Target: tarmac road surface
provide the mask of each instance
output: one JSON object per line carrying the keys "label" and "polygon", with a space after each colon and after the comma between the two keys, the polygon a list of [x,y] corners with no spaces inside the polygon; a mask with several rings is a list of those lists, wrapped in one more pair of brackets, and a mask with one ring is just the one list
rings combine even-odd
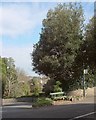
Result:
{"label": "tarmac road surface", "polygon": [[94,102],[94,98],[92,97],[88,97],[90,98],[86,98],[86,99],[76,103],[70,104],[66,104],[62,105],[52,106],[37,108],[32,108],[32,106],[30,105],[21,105],[3,106],[2,111],[3,109],[2,113],[2,117],[5,118],[67,118],[69,120],[73,120],[81,118],[94,118],[94,115],[96,115],[96,112],[94,108],[95,103]]}

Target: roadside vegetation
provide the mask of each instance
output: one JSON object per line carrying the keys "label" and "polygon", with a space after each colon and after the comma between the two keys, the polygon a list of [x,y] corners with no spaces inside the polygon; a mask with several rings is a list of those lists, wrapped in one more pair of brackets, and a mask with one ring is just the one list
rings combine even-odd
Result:
{"label": "roadside vegetation", "polygon": [[37,107],[48,106],[52,105],[52,101],[53,102],[50,98],[46,98],[42,97],[43,98],[38,98],[34,103],[33,101],[32,107]]}
{"label": "roadside vegetation", "polygon": [[[32,96],[32,98],[36,98],[34,102],[33,103],[33,107],[37,107],[51,105],[53,100],[50,97],[50,93],[64,92],[67,96],[68,94],[69,92],[74,90],[83,89],[83,70],[86,69],[88,70],[88,74],[85,75],[86,79],[85,80],[85,88],[91,88],[96,86],[96,40],[93,38],[96,38],[96,16],[93,16],[90,20],[88,24],[84,24],[84,15],[82,6],[78,3],[71,3],[67,4],[59,4],[54,8],[49,10],[47,14],[45,19],[42,20],[42,28],[39,41],[34,45],[34,49],[31,54],[33,70],[37,73],[46,76],[47,79],[43,78],[35,77],[30,78],[24,71],[16,68],[15,66],[15,62],[12,57],[8,58],[1,58],[0,56],[0,66],[1,70],[0,75],[0,79],[2,82],[2,97],[5,98],[16,98],[24,96]],[[63,100],[72,100],[68,96]],[[78,100],[80,96],[79,96],[74,97]],[[62,97],[58,93],[57,97]],[[58,100],[57,98],[55,99]]]}
{"label": "roadside vegetation", "polygon": [[34,49],[31,55],[32,57],[32,61],[33,69],[36,73],[45,75],[49,77],[50,79],[44,89],[46,92],[48,94],[53,91],[54,87],[54,85],[58,79],[61,83],[61,89],[66,92],[78,89],[83,89],[83,73],[84,69],[88,69],[88,74],[85,75],[86,78],[85,85],[86,88],[96,86],[96,40],[94,39],[96,36],[96,16],[92,17],[87,25],[84,22],[84,14],[82,6],[80,3],[68,3],[70,4],[63,3],[65,4],[60,4],[58,5],[54,8],[49,10],[47,14],[45,19],[43,19],[42,24],[42,28],[39,41],[34,45]]}

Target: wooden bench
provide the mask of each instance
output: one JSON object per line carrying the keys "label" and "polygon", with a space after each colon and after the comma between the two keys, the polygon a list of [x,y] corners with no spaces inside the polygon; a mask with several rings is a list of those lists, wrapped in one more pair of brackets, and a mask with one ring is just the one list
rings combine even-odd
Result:
{"label": "wooden bench", "polygon": [[64,92],[58,92],[54,93],[50,93],[51,98],[54,100],[64,100],[65,96],[64,97]]}
{"label": "wooden bench", "polygon": [[66,100],[73,101],[72,96],[66,96],[64,92],[57,92],[55,93],[50,93],[51,98],[54,100]]}

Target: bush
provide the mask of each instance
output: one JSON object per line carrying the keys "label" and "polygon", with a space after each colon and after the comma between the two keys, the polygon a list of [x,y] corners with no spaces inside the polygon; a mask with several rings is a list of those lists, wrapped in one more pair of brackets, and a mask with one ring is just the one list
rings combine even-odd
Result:
{"label": "bush", "polygon": [[56,84],[54,86],[54,92],[62,92],[62,88],[60,87],[61,83],[60,81],[56,81]]}
{"label": "bush", "polygon": [[52,105],[52,100],[49,98],[38,98],[33,104],[32,106],[35,107],[47,106]]}
{"label": "bush", "polygon": [[14,94],[15,98],[17,98],[22,96],[26,96],[30,95],[30,85],[29,87],[28,83],[18,83],[16,87],[17,88],[13,88],[15,89],[15,93]]}

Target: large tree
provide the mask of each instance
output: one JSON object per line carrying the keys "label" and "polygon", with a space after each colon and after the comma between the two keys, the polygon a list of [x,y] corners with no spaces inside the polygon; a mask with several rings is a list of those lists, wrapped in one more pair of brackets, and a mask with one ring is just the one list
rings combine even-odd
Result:
{"label": "large tree", "polygon": [[11,58],[4,58],[6,57],[2,58],[0,56],[0,65],[2,74],[0,75],[1,77],[0,78],[2,81],[2,96],[5,97],[9,97],[14,94],[15,90],[14,92],[14,87],[16,86],[14,86],[17,81],[16,71],[14,62],[13,58],[9,57]]}
{"label": "large tree", "polygon": [[41,74],[43,74],[57,80],[65,81],[71,79],[73,75],[73,69],[72,71],[73,64],[77,55],[78,51],[79,48],[83,41],[83,31],[84,23],[83,25],[84,20],[82,6],[78,3],[70,3],[68,4],[62,4],[56,5],[58,6],[53,9],[51,9],[48,11],[46,19],[43,20],[43,25],[42,30],[40,35],[40,39],[38,43],[34,45],[34,49],[32,55],[32,63],[34,67],[33,70],[38,73]]}
{"label": "large tree", "polygon": [[91,84],[92,84],[94,80],[94,84],[92,85],[96,85],[96,16],[94,15],[95,16],[91,18],[93,19],[91,19],[86,27],[85,40],[85,41],[82,48],[86,51],[84,54],[84,63],[89,70],[90,77],[89,77]]}
{"label": "large tree", "polygon": [[15,96],[18,97],[22,96],[26,96],[30,95],[30,83],[29,85],[30,78],[29,77],[23,69],[18,68],[16,69],[17,73],[17,81],[18,81],[15,87]]}
{"label": "large tree", "polygon": [[85,45],[86,52],[87,56],[85,57],[88,57],[88,63],[91,68],[95,68],[96,70],[96,16],[94,16],[90,21],[86,28],[86,40],[84,45]]}
{"label": "large tree", "polygon": [[[86,26],[84,36],[84,40],[83,45],[82,43],[80,48],[79,48],[77,56],[75,60],[73,69],[75,74],[74,75],[75,79],[76,77],[80,86],[83,74],[83,70],[86,69],[88,69],[88,74],[86,76],[86,85],[90,87],[91,85],[91,87],[95,85],[96,85],[96,16],[95,16],[91,18],[89,22]],[[76,82],[75,83],[76,85]]]}

